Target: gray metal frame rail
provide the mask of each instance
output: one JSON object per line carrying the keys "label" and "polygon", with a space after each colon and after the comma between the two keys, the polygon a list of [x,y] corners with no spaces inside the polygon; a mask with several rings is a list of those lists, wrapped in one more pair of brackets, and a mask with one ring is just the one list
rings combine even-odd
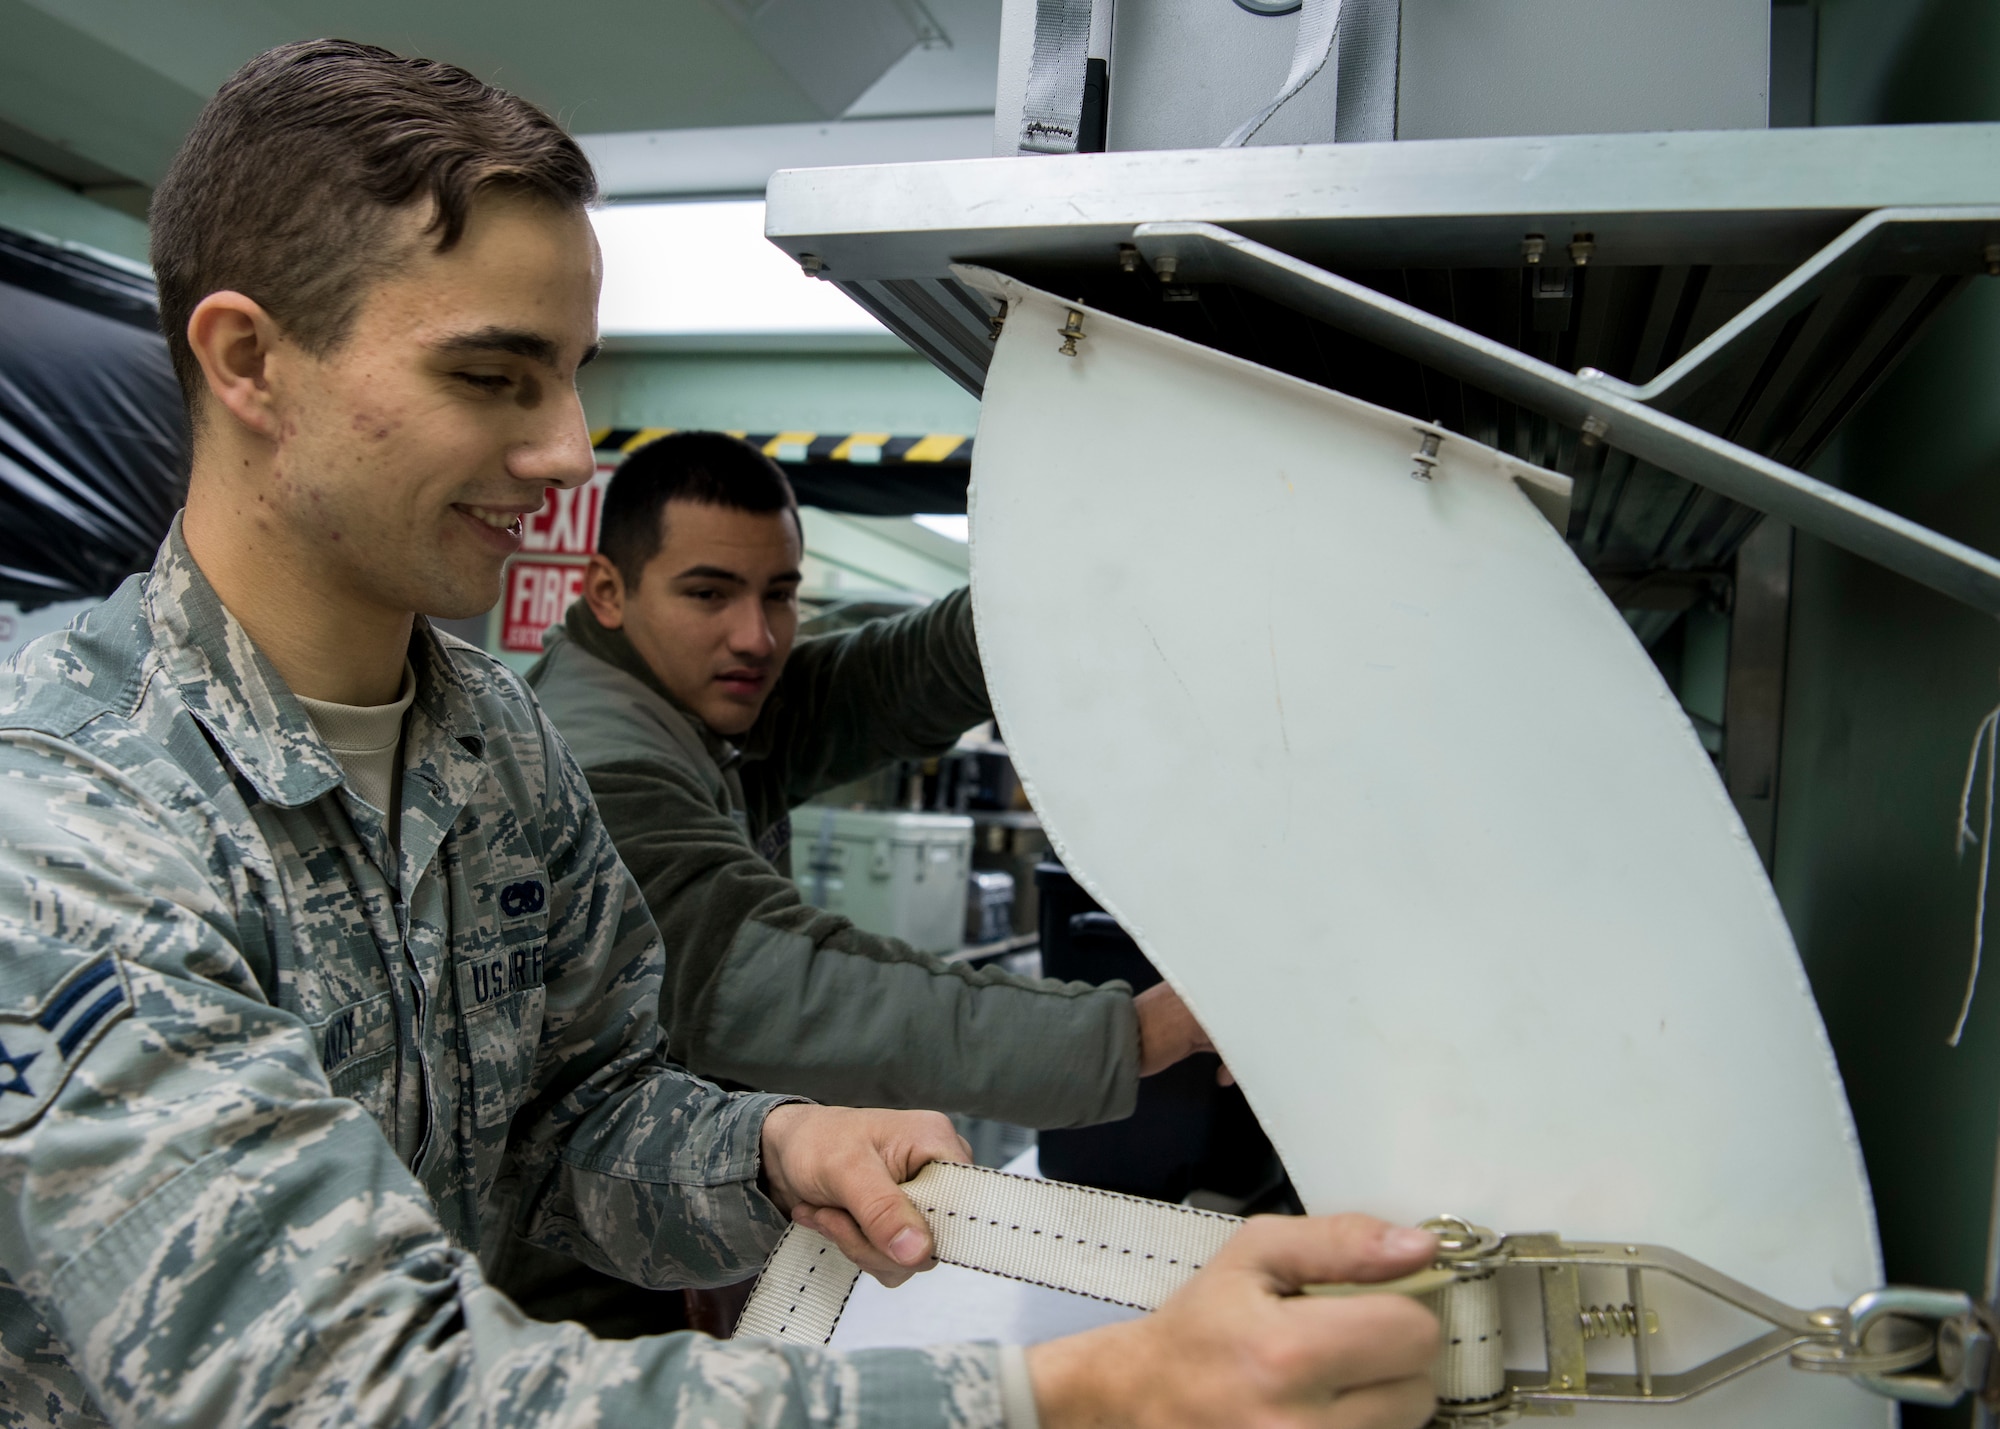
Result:
{"label": "gray metal frame rail", "polygon": [[1861,263],[1872,246],[1909,231],[1987,230],[2000,216],[2000,209],[1908,209],[1871,213],[1654,381],[1639,388],[1588,369],[1574,375],[1366,287],[1208,223],[1148,223],[1135,227],[1132,239],[1151,266],[1171,258],[1176,281],[1232,283],[1579,429],[1587,440],[1601,441],[1829,541],[1987,613],[2000,617],[2000,560],[1657,410],[1693,388],[1702,374],[1760,331],[1786,320],[1836,277]]}

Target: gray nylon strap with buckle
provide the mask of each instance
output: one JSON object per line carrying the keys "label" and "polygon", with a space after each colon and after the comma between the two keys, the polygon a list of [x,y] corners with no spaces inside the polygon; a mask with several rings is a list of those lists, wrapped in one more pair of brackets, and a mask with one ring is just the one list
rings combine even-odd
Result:
{"label": "gray nylon strap with buckle", "polygon": [[1033,43],[1019,139],[1020,153],[1065,154],[1076,152],[1080,133],[1092,15],[1092,0],[1037,0]]}
{"label": "gray nylon strap with buckle", "polygon": [[1399,90],[1401,0],[1345,0],[1341,13],[1337,63],[1336,130],[1334,137],[1339,142],[1385,142],[1397,138],[1397,109]]}

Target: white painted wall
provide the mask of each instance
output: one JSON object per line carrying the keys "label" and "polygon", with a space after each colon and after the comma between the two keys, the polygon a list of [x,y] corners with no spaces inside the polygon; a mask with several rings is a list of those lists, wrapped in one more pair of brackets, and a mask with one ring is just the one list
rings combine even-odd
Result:
{"label": "white painted wall", "polygon": [[854,516],[807,508],[801,512],[807,549],[801,598],[811,601],[827,601],[880,591],[913,592],[933,599],[965,585],[969,578],[968,546],[920,527],[911,518]]}

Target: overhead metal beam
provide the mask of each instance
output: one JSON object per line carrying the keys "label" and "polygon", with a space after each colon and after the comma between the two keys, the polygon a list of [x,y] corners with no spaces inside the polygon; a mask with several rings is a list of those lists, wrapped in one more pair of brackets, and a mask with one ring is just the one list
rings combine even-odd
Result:
{"label": "overhead metal beam", "polygon": [[2000,207],[1955,207],[1885,208],[1861,218],[1763,295],[1650,381],[1638,386],[1587,368],[1582,375],[1621,395],[1666,411],[1678,411],[1700,385],[1739,353],[1759,348],[1789,321],[1824,295],[1835,281],[1883,268],[1899,274],[1927,271],[1947,274],[1962,271],[1971,256],[1986,252],[1989,267],[2000,261],[2000,231]]}
{"label": "overhead metal beam", "polygon": [[1990,615],[2000,616],[2000,560],[1652,408],[1629,395],[1630,385],[1566,372],[1441,318],[1206,222],[1138,225],[1132,239],[1152,266],[1171,258],[1177,282],[1232,283],[1578,429],[1586,440],[1603,442],[1898,572]]}
{"label": "overhead metal beam", "polygon": [[[1557,252],[1580,230],[1594,234],[1596,265],[1799,263],[1866,214],[1885,208],[2000,203],[2000,123],[1560,136],[1109,153],[780,171],[768,188],[767,235],[794,258],[813,253],[833,281],[945,277],[952,262],[977,262],[1002,270],[1070,264],[1111,266],[1133,224],[1168,220],[1213,222],[1340,269],[1518,267],[1524,235],[1540,233]],[[1956,271],[1977,271],[1976,249]]]}

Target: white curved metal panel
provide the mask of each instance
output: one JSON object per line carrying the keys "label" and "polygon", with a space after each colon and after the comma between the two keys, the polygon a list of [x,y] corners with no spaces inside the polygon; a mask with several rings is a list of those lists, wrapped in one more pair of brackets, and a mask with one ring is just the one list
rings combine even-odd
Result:
{"label": "white curved metal panel", "polygon": [[[1313,1211],[1361,1209],[1408,1222],[1448,1209],[1499,1229],[1668,1244],[1795,1305],[1843,1303],[1880,1277],[1868,1189],[1835,1065],[1777,901],[1707,756],[1645,653],[1537,506],[1560,502],[1561,480],[1446,434],[1432,480],[1412,477],[1422,433],[1409,419],[1153,331],[1086,310],[1076,356],[1059,352],[1068,304],[988,272],[959,274],[1010,305],[986,387],[973,479],[972,579],[981,650],[1003,733],[1053,841],[1070,869],[1131,932],[1208,1026]],[[1580,1422],[1815,1428],[1884,1424],[1889,1408],[1864,1390],[1772,1365],[1683,1407],[1585,1411]],[[1654,1368],[1682,1369],[1762,1328],[1661,1284]],[[1629,1346],[1594,1346],[1592,1368],[1630,1370]],[[1540,1363],[1517,1332],[1509,1363]]]}

